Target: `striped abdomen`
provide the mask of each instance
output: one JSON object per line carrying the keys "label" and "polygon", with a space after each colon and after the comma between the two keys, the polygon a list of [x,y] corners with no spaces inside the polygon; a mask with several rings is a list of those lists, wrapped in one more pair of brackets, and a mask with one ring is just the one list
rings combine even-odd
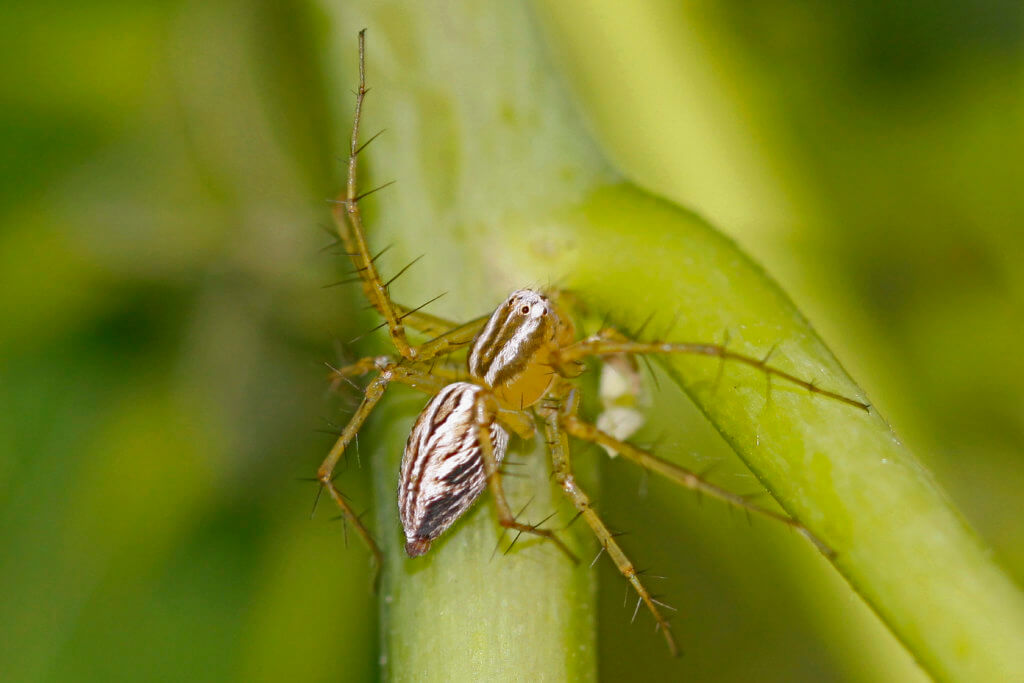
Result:
{"label": "striped abdomen", "polygon": [[[422,555],[429,549],[431,542],[455,522],[472,504],[484,489],[487,483],[475,422],[475,399],[485,389],[473,384],[457,382],[447,386],[431,399],[415,422],[405,448],[401,469],[398,499],[400,516],[407,540],[406,549],[410,557]],[[495,421],[490,428],[492,448],[496,461],[500,463],[507,449],[509,435]]]}

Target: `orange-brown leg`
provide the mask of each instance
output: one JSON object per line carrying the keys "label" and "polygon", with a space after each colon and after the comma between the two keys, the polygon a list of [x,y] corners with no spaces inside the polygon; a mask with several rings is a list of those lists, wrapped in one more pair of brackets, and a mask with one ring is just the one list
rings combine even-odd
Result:
{"label": "orange-brown leg", "polygon": [[333,483],[334,471],[347,446],[353,439],[382,396],[391,378],[389,372],[382,372],[366,388],[363,401],[344,429],[318,470],[316,478],[339,507],[346,521],[351,523],[373,554],[376,570],[382,566],[384,556],[368,530]]}
{"label": "orange-brown leg", "polygon": [[834,557],[834,552],[803,525],[790,517],[775,511],[752,504],[745,498],[709,482],[694,472],[656,456],[632,444],[615,438],[580,418],[577,413],[578,401],[573,390],[562,409],[560,424],[573,437],[610,448],[628,460],[687,488],[710,496],[740,509],[758,514],[785,524],[807,538],[827,557]]}
{"label": "orange-brown leg", "polygon": [[490,435],[491,426],[495,421],[496,410],[489,403],[487,396],[481,393],[476,403],[478,439],[481,446],[481,455],[490,490],[494,499],[501,527],[539,536],[551,541],[575,563],[578,563],[578,558],[553,531],[518,521],[512,512],[504,492],[499,468],[491,446]]}
{"label": "orange-brown leg", "polygon": [[377,369],[379,373],[364,390],[364,398],[319,468],[316,479],[340,508],[346,521],[351,523],[373,554],[377,568],[381,566],[383,554],[370,533],[334,484],[334,471],[345,451],[382,397],[387,386],[392,382],[399,382],[430,394],[436,393],[447,383],[447,379],[430,374],[418,364],[407,366],[397,365],[385,359],[364,358],[349,366],[333,370],[333,376],[339,379],[361,374]]}
{"label": "orange-brown leg", "polygon": [[[436,316],[423,313],[419,308],[411,309],[391,301],[387,283],[382,279],[370,251],[359,204],[360,200],[372,191],[360,193],[358,185],[358,155],[366,146],[360,145],[359,136],[364,101],[367,93],[365,59],[365,30],[359,33],[359,81],[347,165],[348,173],[345,189],[335,202],[334,217],[338,233],[351,259],[367,299],[384,319],[384,324],[399,355],[408,360],[424,360],[469,343],[486,320],[475,321],[459,326]],[[421,346],[410,345],[406,333],[405,324],[440,338]]]}
{"label": "orange-brown leg", "polygon": [[602,547],[651,613],[664,636],[672,656],[678,655],[678,649],[667,620],[662,614],[657,602],[640,580],[638,572],[617,542],[614,535],[607,527],[594,509],[589,498],[576,482],[571,465],[567,433],[561,423],[561,408],[554,404],[566,399],[570,386],[566,383],[552,394],[555,400],[539,410],[545,422],[545,431],[552,459],[555,479],[597,537]]}
{"label": "orange-brown leg", "polygon": [[558,361],[563,366],[568,367],[586,357],[619,354],[671,354],[702,355],[740,363],[758,369],[770,379],[774,377],[785,380],[806,390],[810,393],[826,397],[865,411],[869,410],[870,405],[862,400],[824,389],[809,381],[770,365],[767,358],[756,358],[732,351],[720,344],[698,343],[641,342],[630,339],[615,330],[605,329],[597,334],[575,343],[559,352]]}

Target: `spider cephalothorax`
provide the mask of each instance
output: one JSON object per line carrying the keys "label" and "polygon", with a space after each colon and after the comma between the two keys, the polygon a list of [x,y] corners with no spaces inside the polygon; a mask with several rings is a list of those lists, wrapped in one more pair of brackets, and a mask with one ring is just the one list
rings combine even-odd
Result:
{"label": "spider cephalothorax", "polygon": [[494,312],[473,342],[468,355],[468,369],[470,377],[491,389],[502,407],[522,409],[533,405],[542,398],[554,381],[553,363],[558,347],[572,341],[572,327],[565,315],[560,313],[545,294],[524,288],[512,293]]}

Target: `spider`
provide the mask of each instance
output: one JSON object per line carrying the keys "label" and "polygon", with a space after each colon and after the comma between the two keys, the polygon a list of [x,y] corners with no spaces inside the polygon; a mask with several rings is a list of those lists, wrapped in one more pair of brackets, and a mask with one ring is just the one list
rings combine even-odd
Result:
{"label": "spider", "polygon": [[[405,384],[432,396],[413,425],[403,454],[398,488],[398,505],[409,557],[421,556],[489,487],[501,527],[538,536],[556,545],[573,563],[578,559],[553,530],[518,520],[504,494],[500,465],[506,453],[510,432],[531,439],[539,422],[548,445],[554,481],[594,533],[602,547],[650,611],[673,654],[678,652],[669,624],[635,568],[574,477],[569,455],[569,437],[606,447],[643,468],[729,504],[780,521],[804,535],[826,556],[832,551],[796,520],[753,503],[705,480],[700,475],[603,431],[578,415],[579,391],[573,380],[585,371],[584,358],[639,354],[685,354],[709,356],[754,367],[770,378],[781,378],[814,394],[866,410],[867,404],[824,389],[758,359],[728,350],[724,344],[638,341],[606,325],[592,335],[578,339],[569,313],[572,296],[567,291],[523,289],[513,292],[489,315],[460,325],[393,302],[369,248],[358,202],[370,192],[360,194],[357,181],[357,158],[368,142],[360,145],[359,131],[365,88],[365,30],[359,33],[359,81],[349,151],[347,185],[333,208],[338,232],[357,272],[365,296],[383,319],[396,354],[364,358],[331,372],[335,381],[376,372],[364,391],[364,398],[322,463],[316,477],[369,548],[379,568],[383,560],[381,549],[334,483],[334,471],[343,454],[392,382]],[[434,338],[414,346],[406,335],[406,325]],[[460,370],[452,356],[466,350],[465,366]]]}

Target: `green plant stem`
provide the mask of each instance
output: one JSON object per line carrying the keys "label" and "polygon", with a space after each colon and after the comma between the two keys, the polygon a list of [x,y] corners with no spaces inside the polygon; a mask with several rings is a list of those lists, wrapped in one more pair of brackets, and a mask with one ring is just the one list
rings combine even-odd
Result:
{"label": "green plant stem", "polygon": [[[585,135],[544,57],[536,32],[520,3],[480,3],[468,0],[436,6],[346,3],[333,32],[334,64],[354,64],[356,29],[368,26],[369,86],[366,131],[389,130],[369,151],[382,175],[401,180],[370,216],[371,242],[411,257],[427,251],[434,269],[416,267],[392,288],[393,296],[414,306],[446,288],[451,294],[431,311],[463,320],[484,313],[513,288],[558,283],[622,324],[636,324],[654,310],[665,325],[678,314],[673,340],[719,341],[729,333],[731,349],[759,357],[772,352],[772,364],[854,398],[861,393],[785,295],[731,243],[694,215],[620,184]],[[1024,680],[1024,600],[882,418],[777,382],[769,386],[757,370],[719,364],[706,358],[673,357],[664,361],[675,378],[780,503],[836,551],[835,566],[931,674],[949,680]],[[530,542],[507,557],[490,559],[497,534],[491,505],[480,505],[421,561],[402,558],[395,508],[395,469],[412,418],[423,400],[393,401],[380,410],[364,444],[375,438],[376,523],[387,558],[382,603],[385,671],[393,679],[442,680],[580,680],[594,677],[592,575],[585,565],[573,568],[552,549]],[[535,494],[533,520],[554,509],[558,495],[548,484],[543,457],[531,457],[527,468],[532,479],[513,486],[519,504]],[[353,84],[349,68],[337,82],[339,94]]]}

